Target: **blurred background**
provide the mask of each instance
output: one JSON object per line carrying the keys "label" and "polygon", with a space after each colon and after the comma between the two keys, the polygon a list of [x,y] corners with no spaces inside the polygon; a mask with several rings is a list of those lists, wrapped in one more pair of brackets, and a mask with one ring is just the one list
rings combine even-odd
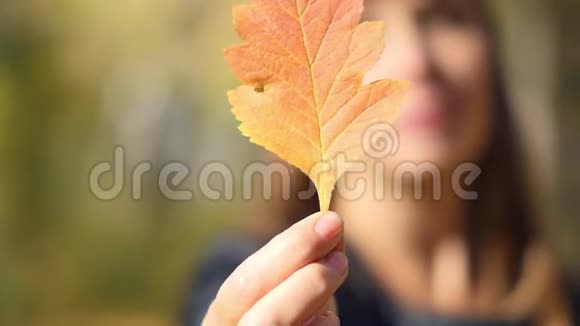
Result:
{"label": "blurred background", "polygon": [[[113,1],[87,0],[0,0],[0,325],[175,325],[193,268],[212,238],[223,229],[235,229],[245,222],[238,195],[235,200],[212,201],[200,195],[196,177],[205,163],[223,162],[238,172],[259,150],[239,134],[224,93],[238,84],[223,60],[221,49],[238,41],[231,23],[231,6],[240,0],[203,1],[197,0],[135,0]],[[551,157],[540,167],[555,195],[549,200],[554,212],[548,221],[562,259],[571,270],[580,270],[579,230],[580,152],[577,142],[580,133],[580,21],[576,18],[580,5],[576,0],[530,1],[496,1],[495,8],[510,85],[525,128],[524,133],[535,152]],[[125,187],[118,197],[110,201],[99,200],[89,190],[89,172],[98,162],[112,161],[115,144],[125,148]],[[193,199],[184,201],[165,200],[156,185],[159,170],[166,162],[185,162],[193,172],[179,188],[193,190]],[[132,169],[141,161],[151,161],[153,171],[144,176],[142,199],[133,199],[129,180]],[[103,178],[103,188],[110,186],[114,179],[109,175]]]}

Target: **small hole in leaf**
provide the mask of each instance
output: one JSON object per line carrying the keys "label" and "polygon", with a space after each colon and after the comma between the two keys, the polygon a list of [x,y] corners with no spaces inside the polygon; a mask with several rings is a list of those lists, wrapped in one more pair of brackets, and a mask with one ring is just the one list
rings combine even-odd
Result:
{"label": "small hole in leaf", "polygon": [[254,90],[258,93],[263,93],[264,91],[264,86],[262,85],[260,85],[254,88]]}

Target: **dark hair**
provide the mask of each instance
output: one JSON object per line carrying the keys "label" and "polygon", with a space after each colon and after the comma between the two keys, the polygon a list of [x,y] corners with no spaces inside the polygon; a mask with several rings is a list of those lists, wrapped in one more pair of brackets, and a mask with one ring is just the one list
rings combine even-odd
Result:
{"label": "dark hair", "polygon": [[519,276],[526,248],[533,242],[543,241],[544,236],[540,227],[537,207],[533,207],[531,188],[527,178],[531,175],[524,161],[523,143],[514,116],[513,106],[508,95],[503,66],[500,59],[499,38],[492,15],[482,2],[478,1],[483,15],[483,24],[486,31],[491,62],[493,90],[493,116],[492,137],[488,148],[482,157],[479,163],[482,168],[482,175],[478,179],[476,185],[480,198],[472,203],[470,210],[469,233],[469,238],[472,255],[472,271],[478,270],[480,248],[491,241],[500,241],[506,244],[510,262],[509,271],[513,281]]}

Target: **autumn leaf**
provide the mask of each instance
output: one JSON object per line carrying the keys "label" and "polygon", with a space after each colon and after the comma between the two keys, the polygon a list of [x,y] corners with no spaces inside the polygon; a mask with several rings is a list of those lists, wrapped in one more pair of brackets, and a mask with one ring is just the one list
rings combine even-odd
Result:
{"label": "autumn leaf", "polygon": [[241,123],[238,129],[253,142],[262,146],[300,169],[312,179],[318,191],[321,211],[328,210],[332,192],[337,181],[346,170],[336,164],[336,157],[342,154],[352,160],[362,157],[361,135],[368,126],[377,122],[389,122],[393,120],[407,88],[406,83],[390,80],[381,80],[368,85],[362,85],[363,76],[378,60],[384,48],[384,27],[382,22],[366,22],[359,24],[363,8],[363,0],[250,0],[250,4],[234,7],[233,14],[236,31],[245,43],[225,49],[225,57],[237,78],[246,84],[228,92],[228,97],[234,114]]}

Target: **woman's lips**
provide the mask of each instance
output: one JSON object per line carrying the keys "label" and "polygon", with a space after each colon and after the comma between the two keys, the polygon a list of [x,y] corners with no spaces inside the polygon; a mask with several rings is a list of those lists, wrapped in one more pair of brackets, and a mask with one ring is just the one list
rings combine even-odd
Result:
{"label": "woman's lips", "polygon": [[409,100],[402,110],[399,118],[396,123],[399,130],[404,132],[409,131],[442,131],[447,128],[449,122],[450,114],[449,106],[443,97],[433,92],[429,92],[421,94],[410,94]]}

